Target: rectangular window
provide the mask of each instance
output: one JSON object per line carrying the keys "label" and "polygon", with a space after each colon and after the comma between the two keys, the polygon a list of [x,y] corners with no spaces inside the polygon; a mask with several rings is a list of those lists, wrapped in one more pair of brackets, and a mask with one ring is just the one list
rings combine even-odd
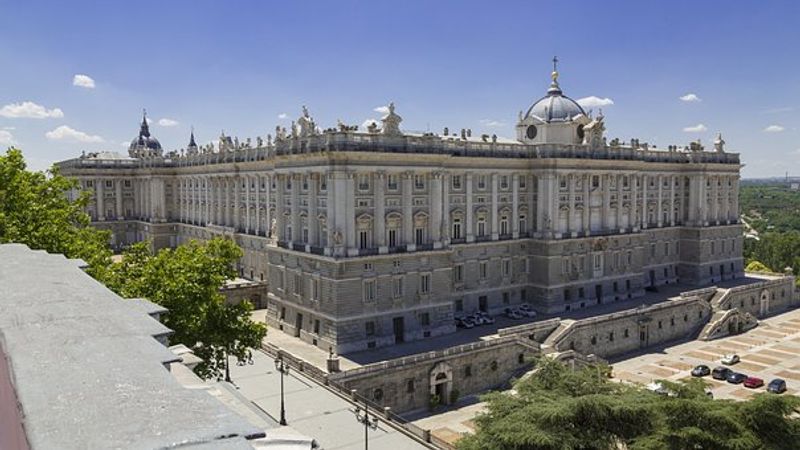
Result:
{"label": "rectangular window", "polygon": [[359,233],[359,248],[361,249],[365,249],[369,248],[369,232],[366,230],[360,230]]}
{"label": "rectangular window", "polygon": [[526,187],[526,178],[525,176],[521,176],[520,178],[519,176],[519,188],[521,189],[525,189]]}
{"label": "rectangular window", "polygon": [[326,175],[322,175],[320,179],[320,190],[322,191],[326,191],[327,189],[327,177]]}
{"label": "rectangular window", "polygon": [[453,278],[455,283],[459,283],[463,282],[463,266],[464,265],[460,264],[459,265],[455,265],[453,268]]}
{"label": "rectangular window", "polygon": [[600,184],[600,177],[595,175],[596,176],[592,176],[592,181],[591,181],[593,189],[594,188],[598,188]]}
{"label": "rectangular window", "polygon": [[375,334],[375,325],[374,321],[369,321],[365,323],[365,332],[366,336],[374,336]]}
{"label": "rectangular window", "polygon": [[315,319],[314,323],[313,332],[315,334],[319,334],[320,330],[320,321],[319,319]]}
{"label": "rectangular window", "polygon": [[365,280],[363,283],[363,302],[371,302],[375,300],[376,288],[376,280]]}
{"label": "rectangular window", "polygon": [[388,246],[391,247],[395,247],[399,244],[398,243],[397,239],[398,231],[397,229],[389,229],[388,234]]}
{"label": "rectangular window", "polygon": [[112,180],[106,180],[105,183],[105,187],[109,188],[113,187],[113,183]]}
{"label": "rectangular window", "polygon": [[420,293],[425,294],[429,293],[430,291],[430,274],[422,274],[420,277]]}
{"label": "rectangular window", "polygon": [[312,279],[311,282],[311,286],[312,300],[318,301],[320,298],[320,280],[318,279]]}
{"label": "rectangular window", "polygon": [[501,177],[500,185],[501,189],[508,189],[508,176],[504,175]]}
{"label": "rectangular window", "polygon": [[478,178],[478,189],[483,190],[486,188],[486,179],[485,175],[479,175]]}
{"label": "rectangular window", "polygon": [[504,259],[502,263],[502,275],[505,277],[509,277],[511,274],[511,263],[510,259]]}
{"label": "rectangular window", "polygon": [[424,235],[425,229],[420,227],[416,228],[415,229],[415,241],[416,245],[421,245],[425,242]]}
{"label": "rectangular window", "polygon": [[458,299],[456,300],[455,301],[455,311],[458,312],[462,312],[463,310],[463,299]]}
{"label": "rectangular window", "polygon": [[124,185],[126,187],[131,187],[131,184],[130,180],[125,180]]}
{"label": "rectangular window", "polygon": [[393,281],[393,295],[395,298],[402,297],[404,292],[404,281],[402,277],[396,277]]}
{"label": "rectangular window", "polygon": [[298,296],[302,296],[304,292],[302,278],[301,274],[297,273],[294,276],[294,282],[295,292]]}
{"label": "rectangular window", "polygon": [[462,184],[460,175],[453,175],[452,178],[452,188],[456,190],[460,190]]}
{"label": "rectangular window", "polygon": [[415,189],[420,190],[424,189],[425,187],[425,175],[414,175],[414,185]]}
{"label": "rectangular window", "polygon": [[369,190],[370,186],[369,185],[369,175],[365,174],[362,174],[358,176],[358,186],[359,190],[364,191],[365,191]]}
{"label": "rectangular window", "polygon": [[388,175],[387,180],[387,184],[388,190],[394,191],[398,189],[398,179],[397,175]]}
{"label": "rectangular window", "polygon": [[482,279],[486,279],[487,277],[487,270],[488,266],[487,262],[483,261],[479,263],[479,278]]}
{"label": "rectangular window", "polygon": [[426,312],[420,314],[420,322],[421,326],[429,326],[430,324],[430,316],[428,312]]}
{"label": "rectangular window", "polygon": [[507,305],[510,304],[510,294],[507,292],[503,292],[502,294],[502,298],[503,304]]}

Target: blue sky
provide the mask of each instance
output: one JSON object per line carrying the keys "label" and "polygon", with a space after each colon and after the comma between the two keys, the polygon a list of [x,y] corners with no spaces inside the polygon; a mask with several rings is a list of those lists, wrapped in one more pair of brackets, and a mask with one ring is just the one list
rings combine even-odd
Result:
{"label": "blue sky", "polygon": [[[593,96],[614,102],[603,107],[609,138],[637,138],[664,147],[700,138],[709,146],[717,131],[722,131],[729,150],[742,152],[745,177],[791,174],[800,175],[800,1],[522,1],[518,2],[394,1],[277,2],[247,1],[70,1],[0,0],[0,145],[13,144],[23,149],[32,167],[41,170],[54,161],[79,155],[81,151],[128,151],[121,145],[136,137],[143,107],[153,121],[151,130],[167,150],[185,146],[192,124],[199,142],[215,140],[221,131],[244,138],[273,133],[276,124],[287,126],[305,103],[321,127],[333,126],[338,118],[353,125],[381,115],[373,109],[394,100],[406,130],[466,129],[511,137],[517,114],[547,91],[552,55],[558,55],[561,87],[574,100]],[[75,75],[87,75],[89,79],[74,85]]]}

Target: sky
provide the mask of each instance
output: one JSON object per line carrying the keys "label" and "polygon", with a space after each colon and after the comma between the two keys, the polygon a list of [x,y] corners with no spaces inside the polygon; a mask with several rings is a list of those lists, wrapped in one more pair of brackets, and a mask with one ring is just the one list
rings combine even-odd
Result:
{"label": "sky", "polygon": [[32,169],[40,170],[57,161],[96,151],[127,152],[127,146],[137,135],[143,107],[152,121],[151,132],[167,151],[186,147],[192,126],[199,143],[215,142],[221,132],[244,139],[264,136],[300,117],[303,104],[322,128],[334,126],[337,120],[358,125],[381,116],[380,108],[393,100],[407,130],[440,132],[446,127],[513,138],[518,111],[526,109],[548,90],[553,55],[559,56],[560,85],[566,94],[594,111],[604,110],[608,138],[637,139],[663,148],[700,139],[709,150],[718,131],[722,133],[728,151],[742,153],[743,177],[800,175],[800,3],[796,1],[512,1],[309,1],[297,2],[173,0],[79,1],[0,0],[0,148],[12,145],[22,149]]}

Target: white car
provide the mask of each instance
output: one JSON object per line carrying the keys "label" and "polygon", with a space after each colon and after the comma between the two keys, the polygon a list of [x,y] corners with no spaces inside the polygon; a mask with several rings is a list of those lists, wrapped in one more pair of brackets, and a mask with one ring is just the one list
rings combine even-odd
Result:
{"label": "white car", "polygon": [[725,355],[724,355],[721,361],[723,365],[733,365],[739,362],[740,361],[740,357],[736,354],[727,354]]}
{"label": "white car", "polygon": [[515,319],[521,319],[523,316],[517,311],[510,308],[506,308],[505,311],[505,315],[510,318]]}
{"label": "white car", "polygon": [[537,314],[534,310],[530,309],[525,309],[521,308],[515,311],[521,316],[526,317],[533,318],[537,316]]}

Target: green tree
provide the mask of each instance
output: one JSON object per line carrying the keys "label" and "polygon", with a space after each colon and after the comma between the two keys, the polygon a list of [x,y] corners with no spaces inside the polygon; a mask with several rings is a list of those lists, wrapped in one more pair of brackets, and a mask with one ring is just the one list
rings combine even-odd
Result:
{"label": "green tree", "polygon": [[28,171],[21,151],[11,147],[4,155],[0,155],[0,243],[23,243],[34,249],[40,249],[52,253],[61,253],[70,258],[81,258],[89,265],[87,272],[98,277],[110,262],[111,251],[108,244],[110,235],[107,231],[99,231],[89,226],[90,220],[84,209],[89,199],[88,193],[80,193],[77,199],[70,200],[69,192],[78,188],[77,182],[61,175],[56,166],[45,172]]}
{"label": "green tree", "polygon": [[670,395],[659,395],[639,387],[610,381],[604,367],[589,367],[573,371],[559,363],[545,358],[540,360],[537,373],[514,384],[514,392],[487,394],[488,411],[476,418],[477,432],[460,440],[457,447],[463,450],[482,449],[540,450],[585,449],[608,450],[624,449],[635,450],[657,450],[712,449],[716,450],[775,449],[779,450],[795,448],[800,439],[800,397],[765,394],[757,395],[754,399],[742,402],[714,400],[705,395],[705,383],[701,380],[674,382],[660,381]]}
{"label": "green tree", "polygon": [[233,265],[242,255],[242,250],[230,239],[215,238],[203,244],[193,241],[173,249],[167,249],[151,254],[147,243],[136,243],[126,250],[121,261],[111,265],[102,281],[111,289],[126,298],[144,297],[169,309],[162,322],[174,331],[171,342],[185,344],[205,361],[195,369],[198,375],[204,378],[221,377],[227,367],[227,356],[242,362],[250,358],[252,348],[259,347],[266,332],[266,326],[251,319],[252,304],[246,300],[237,305],[228,305],[219,291],[225,281],[236,276]]}
{"label": "green tree", "polygon": [[772,270],[762,263],[756,260],[751,260],[745,268],[745,272],[772,272]]}

